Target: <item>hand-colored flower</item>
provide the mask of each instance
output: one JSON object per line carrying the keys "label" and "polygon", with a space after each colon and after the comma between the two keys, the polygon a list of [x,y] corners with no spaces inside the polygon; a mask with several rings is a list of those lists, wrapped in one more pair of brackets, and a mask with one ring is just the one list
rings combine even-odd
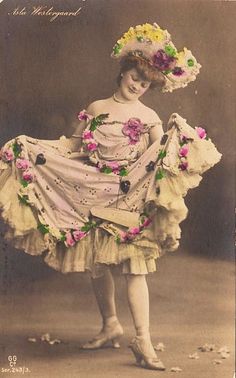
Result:
{"label": "hand-colored flower", "polygon": [[93,138],[93,134],[92,131],[88,130],[87,130],[85,131],[84,131],[82,135],[83,139],[92,139]]}
{"label": "hand-colored flower", "polygon": [[70,232],[68,232],[67,234],[66,232],[66,236],[65,234],[66,238],[65,243],[67,247],[73,246],[75,245],[75,241]]}
{"label": "hand-colored flower", "polygon": [[12,149],[10,148],[5,148],[7,149],[3,149],[2,154],[2,156],[3,160],[7,161],[11,161],[14,160],[14,153]]}
{"label": "hand-colored flower", "polygon": [[175,67],[172,71],[173,75],[178,76],[179,76],[183,75],[185,71],[180,67]]}
{"label": "hand-colored flower", "polygon": [[79,241],[80,240],[86,236],[86,232],[78,230],[76,230],[72,232],[73,237],[75,241]]}
{"label": "hand-colored flower", "polygon": [[198,135],[201,139],[205,139],[207,134],[206,135],[206,130],[204,128],[200,127],[195,127],[195,129]]}
{"label": "hand-colored flower", "polygon": [[153,221],[149,218],[146,218],[142,224],[142,227],[146,227],[150,225],[149,224]]}
{"label": "hand-colored flower", "polygon": [[16,168],[24,170],[27,170],[29,167],[29,160],[25,159],[18,159],[20,158],[16,159]]}
{"label": "hand-colored flower", "polygon": [[164,50],[160,49],[154,54],[153,58],[153,62],[154,66],[160,70],[160,71],[164,71],[169,70],[174,68],[176,64],[176,58],[172,56],[169,56]]}
{"label": "hand-colored flower", "polygon": [[29,170],[24,171],[22,175],[22,177],[25,181],[30,182],[32,182],[34,180],[34,176],[33,172],[28,169]]}
{"label": "hand-colored flower", "polygon": [[182,157],[186,157],[189,151],[189,149],[187,145],[184,145],[184,146],[180,148],[179,153],[180,156]]}
{"label": "hand-colored flower", "polygon": [[180,141],[183,143],[187,143],[188,141],[188,137],[182,134],[180,136]]}
{"label": "hand-colored flower", "polygon": [[188,166],[188,162],[186,161],[182,161],[179,165],[179,169],[182,170],[186,170]]}
{"label": "hand-colored flower", "polygon": [[134,235],[136,235],[140,233],[140,227],[133,227],[129,229],[129,234]]}
{"label": "hand-colored flower", "polygon": [[98,144],[94,142],[92,143],[87,144],[87,149],[92,152],[93,151],[95,151],[96,150],[98,145],[96,145]]}
{"label": "hand-colored flower", "polygon": [[87,113],[86,110],[82,110],[84,111],[80,111],[77,115],[77,118],[81,121],[85,120],[86,122],[88,119],[92,119],[92,116]]}
{"label": "hand-colored flower", "polygon": [[130,144],[135,144],[139,141],[140,137],[140,135],[144,130],[144,126],[140,119],[138,118],[130,118],[124,125],[122,129],[123,134],[129,137],[130,141]]}
{"label": "hand-colored flower", "polygon": [[119,168],[119,163],[115,161],[110,161],[105,164],[112,169],[114,172],[114,170],[118,170]]}

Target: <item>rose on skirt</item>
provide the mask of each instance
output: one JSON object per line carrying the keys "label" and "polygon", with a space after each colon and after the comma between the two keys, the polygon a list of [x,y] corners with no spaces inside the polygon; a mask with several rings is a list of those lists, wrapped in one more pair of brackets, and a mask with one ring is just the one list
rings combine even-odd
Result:
{"label": "rose on skirt", "polygon": [[204,128],[200,127],[195,127],[195,129],[198,135],[201,139],[205,139],[206,137],[206,130]]}
{"label": "rose on skirt", "polygon": [[29,161],[26,159],[22,159],[18,158],[17,160],[16,158],[16,168],[24,170],[27,170],[29,167]]}
{"label": "rose on skirt", "polygon": [[1,155],[3,159],[4,160],[8,162],[12,161],[13,159],[14,161],[14,153],[12,149],[11,148],[7,148],[2,150]]}
{"label": "rose on skirt", "polygon": [[22,177],[24,180],[28,182],[32,182],[34,179],[35,178],[33,172],[29,170],[27,170],[23,172]]}

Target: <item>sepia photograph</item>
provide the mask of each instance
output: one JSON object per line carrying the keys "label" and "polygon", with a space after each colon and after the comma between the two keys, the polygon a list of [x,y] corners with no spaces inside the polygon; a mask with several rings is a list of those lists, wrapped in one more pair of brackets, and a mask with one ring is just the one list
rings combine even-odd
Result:
{"label": "sepia photograph", "polygon": [[235,378],[235,69],[236,1],[186,0],[0,0],[0,262],[0,377],[61,378],[150,378],[154,377],[211,378]]}

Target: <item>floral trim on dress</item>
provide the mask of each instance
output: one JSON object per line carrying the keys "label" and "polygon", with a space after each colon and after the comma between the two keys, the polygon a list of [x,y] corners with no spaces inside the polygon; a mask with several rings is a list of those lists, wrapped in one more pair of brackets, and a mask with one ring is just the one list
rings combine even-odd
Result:
{"label": "floral trim on dress", "polygon": [[[21,187],[17,194],[20,202],[26,205],[33,206],[29,199],[29,191],[33,183],[36,179],[31,163],[25,156],[23,149],[23,144],[19,142],[16,138],[1,149],[0,154],[0,159],[7,164],[11,164],[14,162],[16,167],[20,173],[20,179]],[[74,246],[79,241],[88,235],[91,230],[99,226],[100,222],[90,221],[85,223],[82,227],[65,231],[52,228],[50,226],[39,221],[38,226],[38,230],[44,234],[50,234],[58,240],[63,242],[68,247]],[[93,133],[100,125],[105,123],[104,121],[110,114],[101,114],[94,118],[85,111],[78,113],[78,119],[83,120],[90,120],[90,125],[89,130],[84,131],[83,136],[83,143],[85,148],[92,153],[98,146],[94,138]],[[145,213],[140,214],[140,225],[137,227],[131,227],[126,232],[116,233],[115,237],[116,243],[129,243],[146,228],[152,223],[152,219]],[[164,134],[160,144],[165,146],[159,153],[156,161],[150,161],[146,168],[146,172],[154,171],[157,165],[155,177],[156,181],[165,178],[164,160],[166,153],[168,135]],[[134,144],[138,142],[140,134],[144,132],[144,124],[137,118],[132,118],[124,123],[123,133],[130,138],[130,144]],[[187,170],[188,166],[187,157],[189,150],[188,144],[194,140],[180,133],[179,136],[179,152],[178,150],[179,163],[178,167],[180,171]],[[108,174],[113,173],[122,176],[128,176],[127,168],[119,165],[116,161],[111,161],[104,164],[99,163],[97,167],[99,171]],[[196,135],[201,139],[208,139],[205,128],[199,127],[195,127]],[[37,155],[35,165],[40,164],[46,164],[46,159],[42,153]]]}

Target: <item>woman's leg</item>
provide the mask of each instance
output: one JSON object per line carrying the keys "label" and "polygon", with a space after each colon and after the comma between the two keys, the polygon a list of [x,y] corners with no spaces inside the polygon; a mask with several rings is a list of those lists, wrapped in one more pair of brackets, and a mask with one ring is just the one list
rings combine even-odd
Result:
{"label": "woman's leg", "polygon": [[113,277],[109,268],[107,268],[102,276],[97,278],[92,278],[92,285],[93,289],[99,309],[103,320],[103,324],[105,324],[116,317],[115,293],[115,288],[114,281]]}
{"label": "woman's leg", "polygon": [[132,275],[130,274],[126,276],[127,282],[128,301],[135,327],[136,331],[136,335],[135,339],[131,342],[130,346],[136,358],[137,362],[141,364],[143,360],[146,368],[156,370],[166,370],[163,364],[157,357],[151,341],[149,330],[149,293],[145,275]]}
{"label": "woman's leg", "polygon": [[150,337],[149,330],[149,293],[145,275],[136,275],[126,274],[127,285],[128,301],[134,324],[136,331],[136,335],[139,336]]}
{"label": "woman's leg", "polygon": [[102,317],[103,325],[101,330],[97,336],[87,343],[83,345],[83,349],[95,349],[99,348],[104,345],[108,341],[112,341],[114,347],[119,347],[118,337],[123,334],[123,330],[117,318],[116,310],[115,297],[115,288],[114,281],[113,277],[109,268],[107,268],[102,276],[98,278],[92,278],[92,283],[93,289],[100,312]]}

